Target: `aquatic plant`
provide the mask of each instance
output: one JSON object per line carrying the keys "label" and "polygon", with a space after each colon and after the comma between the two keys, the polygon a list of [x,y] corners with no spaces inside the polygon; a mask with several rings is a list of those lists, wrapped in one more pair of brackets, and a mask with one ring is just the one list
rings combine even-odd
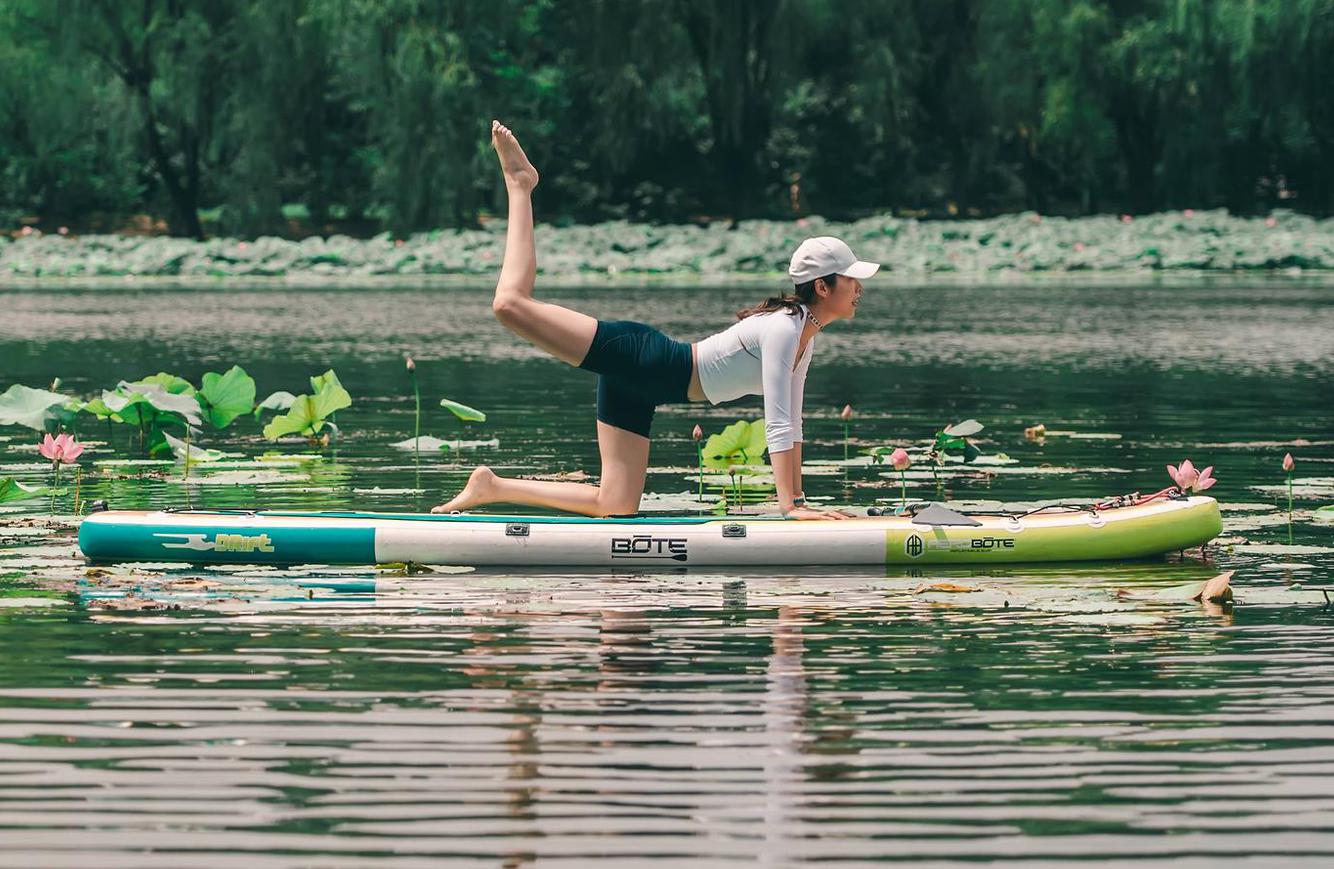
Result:
{"label": "aquatic plant", "polygon": [[1288,497],[1288,528],[1289,546],[1293,541],[1292,519],[1293,499],[1293,473],[1295,469],[1295,461],[1290,453],[1286,453],[1282,462],[1282,468],[1287,477]]}
{"label": "aquatic plant", "polygon": [[703,502],[703,471],[704,467],[703,458],[703,448],[701,443],[703,436],[703,431],[700,425],[696,424],[692,430],[691,437],[695,445],[697,453],[698,483],[698,501]]}
{"label": "aquatic plant", "polygon": [[[296,395],[286,413],[271,420],[263,429],[263,436],[270,440],[276,440],[289,434],[301,434],[313,445],[327,443],[328,431],[324,431],[324,439],[319,436],[327,427],[336,435],[337,427],[332,419],[337,411],[351,406],[352,398],[339,381],[335,372],[331,369],[324,373],[310,378],[313,395]],[[275,397],[271,396],[264,401],[268,402]]]}
{"label": "aquatic plant", "polygon": [[[15,383],[0,395],[0,425],[19,425],[38,431],[48,431],[54,422],[57,427],[69,423],[83,405],[77,398],[49,390],[37,389]],[[58,385],[59,379],[53,385]]]}
{"label": "aquatic plant", "polygon": [[849,457],[850,421],[853,415],[853,410],[850,404],[846,404],[840,414],[840,418],[843,424],[844,436],[843,442],[844,450],[844,460],[847,461]]}
{"label": "aquatic plant", "polygon": [[420,456],[420,435],[421,401],[419,385],[416,373],[416,366],[412,356],[407,356],[405,366],[411,382],[415,401],[414,428],[414,436],[413,440],[415,457],[419,460]]}
{"label": "aquatic plant", "polygon": [[891,454],[889,459],[891,466],[900,473],[901,491],[901,498],[900,513],[906,512],[906,471],[912,463],[907,451],[900,447],[895,449]]}
{"label": "aquatic plant", "polygon": [[720,433],[709,436],[702,449],[703,465],[708,468],[726,470],[733,466],[764,466],[763,455],[767,447],[764,419],[758,419],[753,421],[739,420],[727,426]]}
{"label": "aquatic plant", "polygon": [[168,428],[176,428],[183,432],[189,425],[202,425],[201,408],[194,387],[182,378],[163,372],[134,382],[121,381],[114,390],[103,390],[101,397],[87,402],[82,409],[98,418],[138,428],[141,450],[148,455],[171,452],[164,435]]}
{"label": "aquatic plant", "polygon": [[39,497],[43,495],[49,490],[45,487],[35,486],[29,486],[19,482],[13,477],[2,477],[0,481],[0,504],[2,504]]}
{"label": "aquatic plant", "polygon": [[1197,471],[1190,460],[1186,459],[1177,467],[1167,466],[1168,473],[1178,488],[1183,494],[1204,492],[1216,483],[1216,479],[1212,477],[1213,466],[1209,466],[1202,471]]}
{"label": "aquatic plant", "polygon": [[968,438],[983,430],[984,426],[975,419],[967,419],[947,426],[937,433],[927,455],[937,466],[942,465],[949,454],[956,451],[961,454],[963,462],[970,463],[982,453]]}
{"label": "aquatic plant", "polygon": [[485,422],[487,418],[486,413],[455,401],[446,398],[440,400],[440,406],[446,408],[460,420],[468,422]]}
{"label": "aquatic plant", "polygon": [[[60,469],[62,464],[75,464],[85,448],[82,444],[77,443],[71,435],[64,433],[54,437],[49,432],[38,446],[38,453],[52,462],[54,477],[54,482],[52,487],[51,512],[54,513],[55,499],[59,485]],[[76,513],[78,496],[77,495],[78,479],[76,479]]]}
{"label": "aquatic plant", "polygon": [[225,373],[207,372],[202,376],[200,388],[195,395],[204,419],[215,429],[224,429],[241,415],[251,412],[255,403],[256,383],[240,366],[234,365]]}

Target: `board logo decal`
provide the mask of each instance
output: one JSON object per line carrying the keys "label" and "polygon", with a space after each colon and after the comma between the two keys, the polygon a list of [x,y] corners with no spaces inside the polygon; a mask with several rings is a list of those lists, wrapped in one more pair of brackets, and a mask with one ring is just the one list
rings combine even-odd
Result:
{"label": "board logo decal", "polygon": [[635,535],[631,537],[612,537],[611,542],[611,558],[640,559],[666,559],[682,562],[688,561],[687,538],[662,538],[649,535]]}
{"label": "board logo decal", "polygon": [[203,533],[183,534],[155,533],[153,537],[164,538],[179,538],[182,542],[163,542],[162,547],[168,549],[186,549],[195,551],[230,552],[248,553],[253,552],[271,553],[275,551],[269,534],[250,535],[223,533],[216,533],[213,540],[206,540],[207,534]]}
{"label": "board logo decal", "polygon": [[923,540],[917,533],[912,533],[904,540],[904,551],[907,556],[914,559],[920,557],[923,553],[925,549]]}

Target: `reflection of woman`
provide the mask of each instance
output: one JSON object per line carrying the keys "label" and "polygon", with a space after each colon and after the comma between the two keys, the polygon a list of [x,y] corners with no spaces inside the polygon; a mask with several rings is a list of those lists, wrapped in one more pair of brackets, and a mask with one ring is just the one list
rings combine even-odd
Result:
{"label": "reflection of woman", "polygon": [[625,321],[604,321],[533,297],[536,269],[531,195],[539,176],[511,131],[493,120],[492,138],[505,178],[509,207],[505,254],[493,304],[495,315],[507,328],[562,361],[598,373],[597,428],[602,467],[600,485],[501,478],[485,466],[475,469],[462,492],[432,512],[449,512],[499,502],[547,507],[594,516],[630,514],[639,510],[648,464],[650,427],[657,404],[707,400],[715,404],[749,394],[763,394],[768,446],[781,509],[787,517],[799,519],[843,518],[845,513],[807,508],[801,495],[801,422],[804,385],[818,331],[834,321],[853,317],[862,291],[860,279],[872,276],[880,266],[858,260],[846,244],[832,237],[808,239],[795,251],[789,271],[796,285],[794,293],[742,311],[737,324],[694,345],[673,340],[647,325]]}

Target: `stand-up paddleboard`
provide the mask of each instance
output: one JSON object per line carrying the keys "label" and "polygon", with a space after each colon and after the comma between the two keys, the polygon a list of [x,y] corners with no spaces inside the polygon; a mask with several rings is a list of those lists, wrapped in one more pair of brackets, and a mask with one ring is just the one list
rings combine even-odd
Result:
{"label": "stand-up paddleboard", "polygon": [[220,511],[188,510],[154,512],[104,511],[89,516],[80,526],[79,545],[90,563],[153,562],[368,565],[393,562],[457,565],[659,567],[772,565],[984,564],[1143,558],[1205,544],[1222,531],[1219,508],[1214,498],[1177,496],[1117,507],[1051,507],[1023,514],[962,514],[938,505],[915,505],[914,515],[804,521],[754,517],[589,518],[556,516],[446,515],[342,512]]}

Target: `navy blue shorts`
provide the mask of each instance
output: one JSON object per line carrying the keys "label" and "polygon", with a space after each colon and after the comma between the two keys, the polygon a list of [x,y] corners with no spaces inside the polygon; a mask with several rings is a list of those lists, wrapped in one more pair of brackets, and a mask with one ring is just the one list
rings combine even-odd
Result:
{"label": "navy blue shorts", "polygon": [[693,368],[692,348],[690,344],[672,339],[650,326],[632,321],[598,321],[596,332],[587,354],[579,367],[598,374],[597,401],[597,420],[648,438],[656,406],[660,404],[686,402]]}

